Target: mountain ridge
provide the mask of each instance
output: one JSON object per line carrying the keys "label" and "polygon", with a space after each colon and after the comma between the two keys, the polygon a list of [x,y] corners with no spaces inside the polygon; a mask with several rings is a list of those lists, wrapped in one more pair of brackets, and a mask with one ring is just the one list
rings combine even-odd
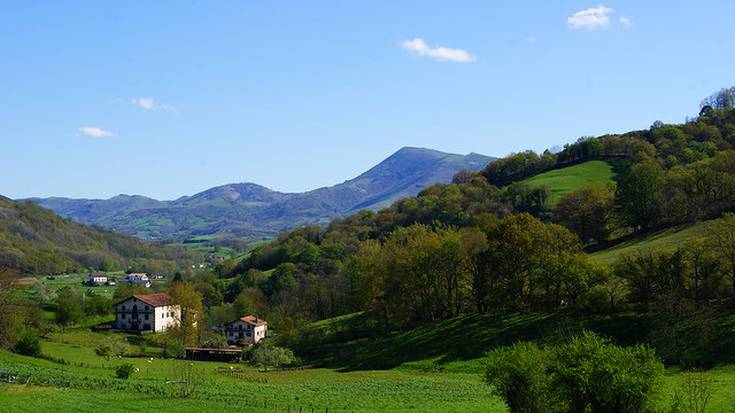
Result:
{"label": "mountain ridge", "polygon": [[422,188],[438,183],[448,183],[456,173],[462,170],[479,171],[495,158],[473,153],[462,155],[415,147],[403,147],[362,174],[332,186],[326,186],[303,192],[280,192],[252,182],[231,183],[217,186],[169,201],[162,201],[140,195],[119,194],[108,199],[77,199],[60,197],[28,198],[32,202],[52,210],[60,215],[85,224],[95,224],[144,239],[175,239],[221,235],[251,238],[269,237],[288,229],[303,225],[329,222],[334,218],[353,213],[361,209],[377,210],[388,206],[398,199],[417,194]]}

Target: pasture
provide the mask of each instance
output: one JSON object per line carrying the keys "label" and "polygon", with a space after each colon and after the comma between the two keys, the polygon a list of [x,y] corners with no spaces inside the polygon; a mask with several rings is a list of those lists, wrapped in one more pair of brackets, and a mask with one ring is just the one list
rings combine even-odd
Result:
{"label": "pasture", "polygon": [[522,181],[532,187],[545,187],[549,192],[549,201],[550,205],[555,205],[561,198],[565,194],[599,183],[610,184],[614,184],[615,170],[614,166],[608,162],[600,160],[594,160],[571,166],[542,173]]}
{"label": "pasture", "polygon": [[620,243],[600,251],[590,254],[591,258],[599,263],[611,265],[621,258],[627,255],[634,255],[653,251],[657,252],[668,251],[672,251],[685,245],[690,242],[708,238],[708,227],[711,225],[717,225],[718,219],[698,222],[694,223],[676,226],[637,237]]}
{"label": "pasture", "polygon": [[[162,358],[160,349],[144,336],[107,332],[97,333],[84,328],[69,328],[48,335],[42,342],[42,351],[46,358],[32,358],[0,350],[0,380],[10,374],[18,376],[16,384],[0,384],[0,406],[14,412],[33,412],[102,409],[106,411],[179,411],[222,410],[229,407],[248,411],[329,412],[507,412],[506,408],[482,380],[485,351],[521,340],[553,343],[562,334],[584,328],[609,336],[624,345],[641,341],[640,326],[646,321],[634,313],[569,318],[565,313],[542,313],[501,317],[489,315],[464,316],[405,332],[367,339],[346,336],[346,330],[360,327],[363,321],[359,313],[315,323],[314,328],[324,339],[324,344],[315,344],[312,367],[264,372],[246,364],[188,361]],[[725,363],[704,373],[713,390],[711,412],[724,412],[735,403],[735,365]],[[671,367],[666,374],[659,404],[665,409],[674,392],[686,383],[687,373]],[[95,354],[96,345],[112,337],[126,342],[126,357],[106,358]],[[181,397],[182,372],[187,364],[193,367],[193,392],[187,397]],[[115,378],[115,368],[124,363],[132,363],[137,370],[129,380]]]}

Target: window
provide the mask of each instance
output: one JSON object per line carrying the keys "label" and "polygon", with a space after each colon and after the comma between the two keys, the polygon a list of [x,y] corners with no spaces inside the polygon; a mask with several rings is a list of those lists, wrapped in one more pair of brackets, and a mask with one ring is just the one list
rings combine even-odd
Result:
{"label": "window", "polygon": [[146,319],[144,320],[149,320],[149,314],[146,313],[144,317]]}
{"label": "window", "polygon": [[163,320],[164,317],[165,319],[165,314],[163,313],[161,315]]}
{"label": "window", "polygon": [[147,311],[149,310],[149,306],[147,304],[145,307],[146,312]]}
{"label": "window", "polygon": [[249,332],[245,333],[247,334],[247,337],[251,337],[251,333]]}

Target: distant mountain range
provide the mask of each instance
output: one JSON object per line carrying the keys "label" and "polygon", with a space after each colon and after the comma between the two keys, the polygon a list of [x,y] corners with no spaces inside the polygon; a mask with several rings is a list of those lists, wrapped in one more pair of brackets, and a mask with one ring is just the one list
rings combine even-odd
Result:
{"label": "distant mountain range", "polygon": [[462,170],[478,171],[496,158],[473,153],[466,155],[451,154],[429,149],[405,147],[358,177],[330,187],[325,187],[302,193],[281,193],[253,183],[237,183],[215,187],[191,196],[185,196],[172,201],[161,201],[137,195],[119,195],[109,199],[31,198],[30,200],[63,216],[85,224],[96,224],[123,233],[146,239],[182,239],[213,236],[230,236],[248,238],[270,237],[284,230],[307,224],[321,223],[365,209],[377,210],[388,206],[398,199],[415,195],[422,189],[435,183],[448,183],[456,173]]}

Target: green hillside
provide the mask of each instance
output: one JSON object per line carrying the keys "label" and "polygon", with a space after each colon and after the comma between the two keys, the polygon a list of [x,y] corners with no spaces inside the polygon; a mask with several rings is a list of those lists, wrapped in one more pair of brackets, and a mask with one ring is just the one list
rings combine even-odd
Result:
{"label": "green hillside", "polygon": [[709,225],[716,223],[720,220],[711,220],[676,226],[662,230],[623,242],[607,249],[593,253],[591,256],[595,261],[605,264],[613,264],[619,259],[624,256],[649,251],[669,251],[681,247],[694,240],[707,238]]}
{"label": "green hillside", "polygon": [[122,270],[132,267],[156,272],[182,268],[190,264],[198,255],[180,248],[145,242],[93,226],[86,226],[61,217],[51,211],[29,202],[17,202],[0,196],[0,268],[10,268],[26,274],[47,274],[68,273],[96,269],[109,271]]}
{"label": "green hillside", "polygon": [[608,162],[600,160],[594,160],[579,164],[538,174],[521,182],[523,182],[533,187],[546,187],[549,192],[551,204],[556,204],[563,195],[582,188],[588,187],[597,183],[614,183],[613,178],[616,176],[613,165]]}
{"label": "green hillside", "polygon": [[[630,344],[643,341],[641,326],[645,324],[645,317],[634,313],[583,317],[572,317],[562,312],[550,313],[512,314],[508,315],[476,314],[461,316],[401,332],[380,335],[376,336],[367,319],[358,313],[317,322],[310,326],[310,341],[307,346],[308,352],[302,355],[312,363],[346,371],[370,369],[392,369],[396,368],[413,370],[479,373],[483,371],[483,361],[486,351],[495,347],[509,345],[521,340],[542,341],[555,340],[560,331],[570,332],[587,329],[609,336],[614,336],[619,343]],[[315,345],[315,336],[322,344]]]}

